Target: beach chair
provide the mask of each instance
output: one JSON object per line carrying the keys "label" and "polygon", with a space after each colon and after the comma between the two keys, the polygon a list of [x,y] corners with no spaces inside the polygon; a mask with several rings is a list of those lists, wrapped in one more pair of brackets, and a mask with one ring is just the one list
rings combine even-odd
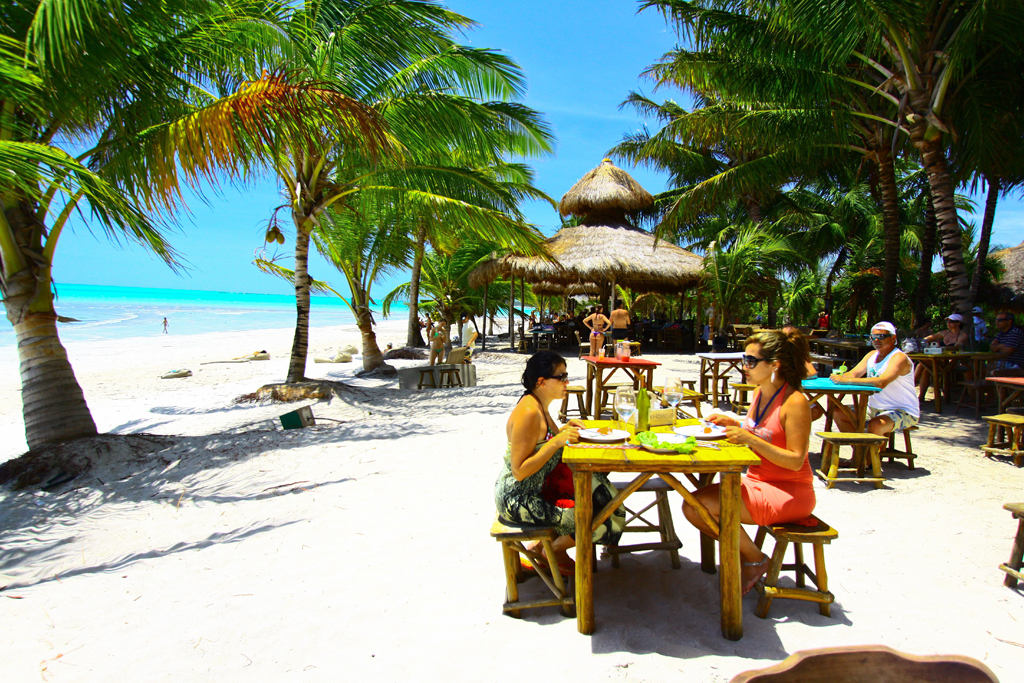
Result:
{"label": "beach chair", "polygon": [[732,683],[999,683],[994,673],[978,660],[961,655],[931,655],[923,656],[909,655],[882,645],[866,645],[817,649],[794,653],[778,664],[765,669],[743,672],[732,679]]}

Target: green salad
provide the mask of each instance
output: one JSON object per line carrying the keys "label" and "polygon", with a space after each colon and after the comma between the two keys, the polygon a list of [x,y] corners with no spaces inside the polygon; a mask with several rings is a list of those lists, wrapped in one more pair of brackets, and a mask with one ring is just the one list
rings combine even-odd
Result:
{"label": "green salad", "polygon": [[671,450],[681,453],[686,454],[692,453],[696,446],[697,441],[695,437],[691,436],[681,443],[667,442],[660,439],[662,435],[649,431],[637,433],[635,438],[637,442],[652,448]]}

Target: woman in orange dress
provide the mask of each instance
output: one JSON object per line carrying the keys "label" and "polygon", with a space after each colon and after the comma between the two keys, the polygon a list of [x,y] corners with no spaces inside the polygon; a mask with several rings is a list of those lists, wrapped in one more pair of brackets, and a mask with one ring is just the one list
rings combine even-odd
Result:
{"label": "woman in orange dress", "polygon": [[[806,338],[798,332],[763,331],[746,339],[743,366],[747,381],[757,385],[748,414],[742,422],[721,414],[711,415],[708,421],[725,427],[728,441],[748,445],[760,457],[761,463],[750,467],[741,481],[743,507],[740,523],[759,526],[800,521],[811,515],[815,506],[812,471],[807,456],[811,423],[811,410],[800,386],[810,357]],[[744,596],[767,571],[770,558],[759,550],[746,532],[741,530],[742,588]],[[695,495],[717,521],[720,515],[719,486],[713,485],[698,490]],[[689,504],[684,503],[683,512],[687,519],[705,534],[715,537]]]}

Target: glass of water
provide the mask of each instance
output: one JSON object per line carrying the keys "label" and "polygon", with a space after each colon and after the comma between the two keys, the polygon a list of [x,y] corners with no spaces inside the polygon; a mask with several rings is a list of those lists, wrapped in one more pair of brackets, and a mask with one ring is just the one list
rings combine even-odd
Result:
{"label": "glass of water", "polygon": [[623,422],[628,422],[636,412],[636,397],[635,393],[631,387],[619,387],[616,392],[614,402],[614,407],[619,419]]}
{"label": "glass of water", "polygon": [[683,394],[682,384],[680,379],[676,377],[667,378],[664,389],[664,396],[665,400],[673,409],[677,406],[681,399]]}

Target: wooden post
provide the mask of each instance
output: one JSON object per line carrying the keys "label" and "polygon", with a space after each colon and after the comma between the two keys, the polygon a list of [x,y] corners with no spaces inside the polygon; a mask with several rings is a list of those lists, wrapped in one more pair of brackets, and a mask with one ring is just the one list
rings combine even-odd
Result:
{"label": "wooden post", "polygon": [[510,274],[510,286],[509,309],[509,322],[508,329],[510,345],[510,349],[513,353],[516,350],[514,336],[514,295],[515,291],[514,282],[514,274]]}
{"label": "wooden post", "polygon": [[[575,600],[577,612],[577,624],[579,633],[587,635],[592,634],[594,629],[594,616],[592,576],[592,563],[594,554],[593,537],[591,530],[593,512],[591,472],[574,471],[573,475],[576,501],[574,508],[576,535]],[[558,571],[556,566],[553,571]]]}
{"label": "wooden post", "polygon": [[488,313],[488,293],[489,283],[486,283],[484,287],[483,308],[483,317],[481,329],[481,351],[486,350],[486,329]]}
{"label": "wooden post", "polygon": [[699,289],[696,295],[696,306],[694,330],[694,350],[699,352],[700,348],[699,344],[702,338],[703,330],[703,300],[702,294]]}
{"label": "wooden post", "polygon": [[741,497],[740,474],[735,472],[722,472],[721,477],[720,492],[720,530],[719,541],[720,561],[721,625],[723,637],[734,641],[742,639],[741,561],[739,550],[740,521],[742,501]]}

